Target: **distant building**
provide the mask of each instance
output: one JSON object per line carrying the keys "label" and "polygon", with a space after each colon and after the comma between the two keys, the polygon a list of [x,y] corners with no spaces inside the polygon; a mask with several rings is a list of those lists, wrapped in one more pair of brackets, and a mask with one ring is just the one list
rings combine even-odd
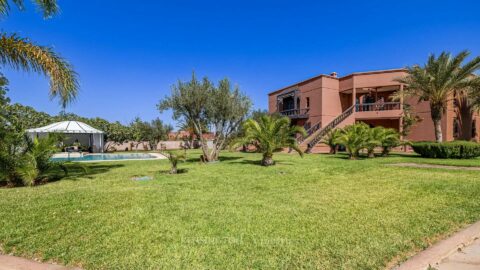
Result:
{"label": "distant building", "polygon": [[[380,126],[402,130],[402,118],[405,103],[411,105],[412,112],[421,119],[412,129],[407,139],[414,141],[435,140],[433,124],[430,114],[430,108],[428,102],[417,103],[417,99],[412,99],[394,102],[390,98],[394,92],[401,90],[404,86],[394,80],[407,74],[405,69],[394,69],[390,70],[383,70],[353,73],[339,78],[335,72],[328,75],[319,75],[276,90],[268,94],[269,102],[269,113],[277,112],[291,118],[293,124],[305,127],[309,132],[309,136],[301,141],[304,146],[320,140],[313,140],[324,127],[343,127],[359,121],[364,122],[373,127]],[[445,141],[453,141],[458,135],[458,121],[456,107],[452,99],[448,104],[448,108],[443,117],[442,121],[443,137]],[[472,120],[472,139],[479,140],[478,130],[480,130],[480,118],[477,114]]]}

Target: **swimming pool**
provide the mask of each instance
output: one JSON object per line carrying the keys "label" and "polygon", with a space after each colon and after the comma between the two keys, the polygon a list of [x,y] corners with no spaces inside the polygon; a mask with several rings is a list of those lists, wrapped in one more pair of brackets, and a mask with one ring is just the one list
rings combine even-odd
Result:
{"label": "swimming pool", "polygon": [[107,161],[130,160],[137,160],[154,159],[158,159],[164,157],[158,154],[135,153],[125,153],[123,154],[88,154],[80,157],[76,156],[74,157],[67,157],[64,155],[55,157],[55,156],[50,159],[53,161]]}

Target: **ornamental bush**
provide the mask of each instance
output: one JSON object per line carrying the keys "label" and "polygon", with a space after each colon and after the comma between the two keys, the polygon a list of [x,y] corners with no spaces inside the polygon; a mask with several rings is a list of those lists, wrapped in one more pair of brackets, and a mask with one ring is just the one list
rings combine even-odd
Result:
{"label": "ornamental bush", "polygon": [[473,158],[480,157],[480,144],[478,143],[466,141],[454,141],[452,142],[444,142],[440,143],[434,142],[417,142],[412,144],[412,147],[415,152],[419,154],[423,157],[430,158],[444,158],[465,159],[469,159]]}

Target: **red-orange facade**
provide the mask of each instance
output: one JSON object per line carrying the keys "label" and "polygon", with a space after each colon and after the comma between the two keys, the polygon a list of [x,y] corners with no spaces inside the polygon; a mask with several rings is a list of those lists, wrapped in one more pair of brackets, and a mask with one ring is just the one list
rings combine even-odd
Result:
{"label": "red-orange facade", "polygon": [[[430,108],[428,102],[419,102],[414,97],[407,100],[392,100],[392,95],[397,91],[401,90],[404,86],[395,80],[406,75],[406,71],[402,69],[394,69],[354,73],[340,78],[334,73],[327,75],[320,75],[274,91],[268,94],[269,100],[269,113],[278,112],[291,118],[293,124],[303,126],[307,129],[315,125],[325,126],[342,113],[353,106],[353,114],[338,127],[346,126],[355,122],[362,121],[372,126],[382,126],[402,130],[402,119],[405,113],[404,109],[409,106],[412,113],[420,119],[412,128],[406,139],[413,141],[435,140],[433,124],[430,114]],[[471,123],[460,123],[456,108],[453,99],[449,102],[447,111],[444,113],[442,121],[443,137],[445,141],[452,141],[460,136],[461,129],[459,125],[463,124],[471,125],[470,136],[473,140],[479,140],[480,118],[478,114],[474,115]]]}

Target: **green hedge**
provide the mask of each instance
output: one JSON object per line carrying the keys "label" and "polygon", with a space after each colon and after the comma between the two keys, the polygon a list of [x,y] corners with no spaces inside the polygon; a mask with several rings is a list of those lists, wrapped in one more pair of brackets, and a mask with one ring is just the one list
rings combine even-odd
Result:
{"label": "green hedge", "polygon": [[419,154],[423,157],[430,158],[444,158],[465,159],[469,159],[473,158],[480,157],[480,144],[478,143],[466,141],[455,141],[451,142],[445,142],[441,143],[433,142],[417,142],[412,144],[413,150]]}

